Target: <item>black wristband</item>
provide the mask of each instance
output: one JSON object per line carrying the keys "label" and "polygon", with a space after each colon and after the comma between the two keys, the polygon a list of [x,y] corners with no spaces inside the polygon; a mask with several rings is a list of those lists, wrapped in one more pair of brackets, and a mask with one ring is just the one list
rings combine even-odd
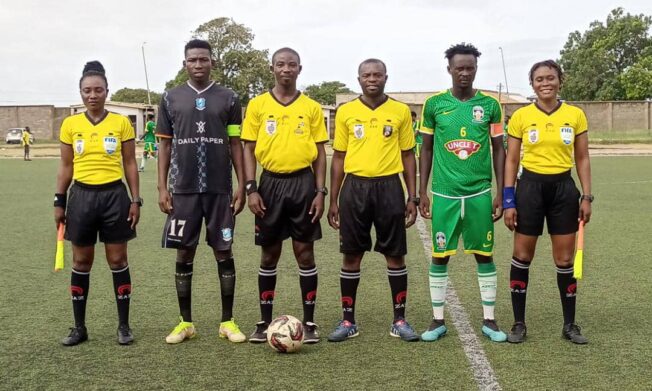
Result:
{"label": "black wristband", "polygon": [[54,207],[60,207],[64,209],[65,210],[66,209],[67,201],[67,197],[66,193],[60,194],[62,193],[55,193],[54,200]]}
{"label": "black wristband", "polygon": [[249,195],[255,192],[257,192],[257,184],[255,180],[250,180],[245,183],[245,186],[246,194]]}

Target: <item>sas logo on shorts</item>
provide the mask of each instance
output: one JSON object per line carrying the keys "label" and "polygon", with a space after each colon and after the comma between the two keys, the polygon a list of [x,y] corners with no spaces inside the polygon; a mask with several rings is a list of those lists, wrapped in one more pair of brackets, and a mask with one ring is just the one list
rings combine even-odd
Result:
{"label": "sas logo on shorts", "polygon": [[266,122],[265,130],[270,136],[274,134],[276,132],[277,126],[277,122],[273,119],[268,119]]}
{"label": "sas logo on shorts", "polygon": [[116,151],[118,142],[117,143],[117,138],[113,137],[104,137],[104,148],[107,153],[107,154],[111,155],[112,154]]}
{"label": "sas logo on shorts", "polygon": [[75,152],[79,155],[83,154],[84,150],[84,140],[82,139],[77,139],[79,140],[75,140],[74,147]]}
{"label": "sas logo on shorts", "polygon": [[471,140],[453,140],[444,144],[445,148],[450,152],[454,154],[461,160],[465,160],[467,159],[481,148],[481,144]]}
{"label": "sas logo on shorts", "polygon": [[572,143],[574,136],[574,132],[573,128],[568,126],[565,126],[560,128],[560,134],[562,142],[566,145],[570,145]]}
{"label": "sas logo on shorts", "polygon": [[362,139],[364,136],[365,135],[364,126],[363,124],[355,124],[353,129],[354,135],[356,139]]}
{"label": "sas logo on shorts", "polygon": [[232,229],[228,228],[223,228],[225,229],[221,229],[222,237],[223,240],[229,242],[227,241],[231,241],[233,237]]}
{"label": "sas logo on shorts", "polygon": [[539,138],[539,131],[536,129],[532,129],[528,131],[528,139],[531,144],[534,144],[538,142]]}
{"label": "sas logo on shorts", "polygon": [[196,98],[195,101],[195,106],[197,110],[201,111],[205,109],[206,107],[206,99],[204,98]]}
{"label": "sas logo on shorts", "polygon": [[437,250],[446,250],[446,237],[444,233],[442,232],[437,232],[435,236],[435,242]]}
{"label": "sas logo on shorts", "polygon": [[472,121],[476,123],[483,123],[484,121],[484,108],[481,106],[474,106],[472,110],[473,115],[473,119]]}

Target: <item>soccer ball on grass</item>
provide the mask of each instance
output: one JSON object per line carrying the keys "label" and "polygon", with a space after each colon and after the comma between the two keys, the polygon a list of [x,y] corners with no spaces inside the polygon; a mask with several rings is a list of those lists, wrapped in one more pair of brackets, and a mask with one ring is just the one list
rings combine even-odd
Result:
{"label": "soccer ball on grass", "polygon": [[288,353],[297,352],[300,350],[303,343],[304,331],[302,322],[290,315],[283,315],[274,319],[269,325],[267,332],[267,340],[269,345],[276,351],[280,353]]}

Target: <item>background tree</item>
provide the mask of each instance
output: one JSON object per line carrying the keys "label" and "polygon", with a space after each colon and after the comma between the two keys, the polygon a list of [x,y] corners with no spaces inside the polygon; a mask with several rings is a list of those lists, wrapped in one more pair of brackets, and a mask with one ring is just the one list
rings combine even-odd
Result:
{"label": "background tree", "polygon": [[[148,104],[148,98],[146,89],[142,89],[122,88],[111,95],[110,100],[116,102],[135,103],[139,103]],[[153,105],[158,105],[161,98],[161,94],[156,92],[150,91],[151,103]]]}
{"label": "background tree", "polygon": [[[193,38],[205,39],[212,45],[215,66],[211,73],[211,78],[219,84],[233,89],[240,97],[242,104],[245,105],[250,99],[273,86],[273,76],[269,69],[269,50],[258,50],[253,48],[252,43],[254,35],[250,29],[230,18],[221,17],[212,20],[199,26],[193,33]],[[186,71],[182,68],[177,74],[175,78],[166,83],[166,89],[170,89],[187,81],[188,77]]]}
{"label": "background tree", "polygon": [[330,105],[335,105],[336,101],[336,94],[341,93],[353,93],[344,83],[337,81],[325,81],[315,85],[310,85],[304,89],[304,93],[321,104]]}
{"label": "background tree", "polygon": [[652,71],[652,39],[649,34],[652,16],[625,14],[623,8],[616,8],[609,14],[605,23],[595,20],[583,34],[578,31],[571,33],[561,53],[560,63],[566,75],[566,80],[561,91],[562,98],[569,100],[610,100],[643,99],[651,97],[652,81],[650,75]]}

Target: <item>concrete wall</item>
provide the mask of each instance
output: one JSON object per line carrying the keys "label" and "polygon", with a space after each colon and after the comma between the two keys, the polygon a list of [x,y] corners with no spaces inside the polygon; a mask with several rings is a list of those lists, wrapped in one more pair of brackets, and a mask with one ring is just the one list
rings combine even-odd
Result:
{"label": "concrete wall", "polygon": [[[567,102],[581,108],[586,114],[590,130],[605,131],[610,131],[622,133],[633,133],[648,132],[652,133],[652,102],[644,101],[614,101],[610,102]],[[526,104],[517,104],[509,103],[504,105],[506,114],[510,115],[517,109]]]}
{"label": "concrete wall", "polygon": [[58,135],[61,122],[65,116],[70,111],[66,108],[56,108],[51,105],[34,105],[32,106],[0,106],[0,135],[4,137],[6,130],[10,128],[22,128],[28,125],[36,140],[52,139]]}

